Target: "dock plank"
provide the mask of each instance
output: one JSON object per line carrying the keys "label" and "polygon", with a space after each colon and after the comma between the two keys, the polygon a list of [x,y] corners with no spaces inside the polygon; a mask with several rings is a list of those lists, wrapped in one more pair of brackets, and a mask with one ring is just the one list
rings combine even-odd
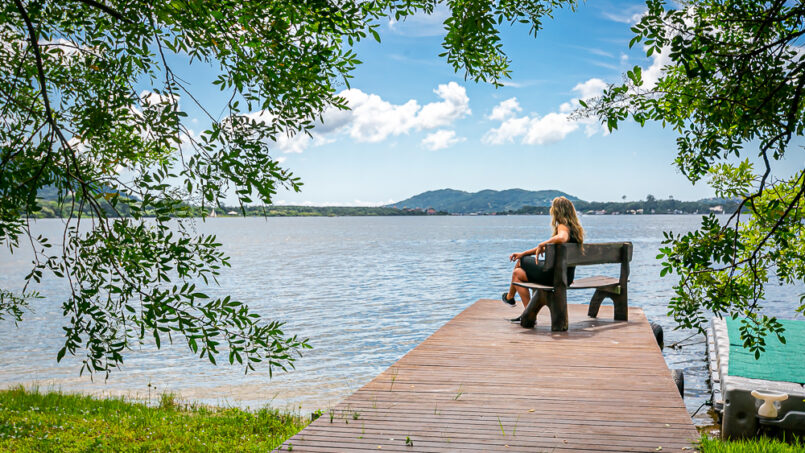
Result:
{"label": "dock plank", "polygon": [[629,322],[613,321],[613,307],[603,306],[597,319],[587,318],[587,305],[568,305],[570,324],[568,332],[551,332],[548,311],[543,309],[535,329],[525,329],[504,320],[517,312],[497,301],[480,299],[355,393],[286,442],[278,450],[321,452],[352,451],[491,451],[624,452],[689,450],[698,436],[641,308],[629,307]]}

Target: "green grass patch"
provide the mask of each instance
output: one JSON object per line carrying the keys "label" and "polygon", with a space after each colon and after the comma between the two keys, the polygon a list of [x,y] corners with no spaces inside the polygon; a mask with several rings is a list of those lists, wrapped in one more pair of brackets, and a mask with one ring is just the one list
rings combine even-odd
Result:
{"label": "green grass patch", "polygon": [[703,436],[699,447],[700,453],[799,453],[805,451],[805,444],[802,440],[795,437],[790,441],[779,440],[766,437],[736,441],[724,441]]}
{"label": "green grass patch", "polygon": [[309,423],[309,418],[268,408],[257,411],[180,404],[171,394],[162,395],[159,406],[153,407],[119,398],[97,399],[87,396],[51,392],[43,393],[18,387],[0,392],[0,452],[150,452],[267,451],[274,449]]}

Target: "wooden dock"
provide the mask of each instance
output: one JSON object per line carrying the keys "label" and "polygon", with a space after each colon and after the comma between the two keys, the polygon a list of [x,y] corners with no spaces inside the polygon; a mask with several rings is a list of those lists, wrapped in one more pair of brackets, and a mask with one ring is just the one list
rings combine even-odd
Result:
{"label": "wooden dock", "polygon": [[629,322],[613,321],[612,306],[602,307],[598,319],[587,318],[587,305],[568,305],[570,323],[568,332],[551,332],[547,308],[541,312],[536,329],[525,329],[504,320],[521,312],[497,301],[480,299],[362,388],[279,447],[283,451],[445,451],[587,451],[691,451],[697,434],[641,308],[629,307]]}

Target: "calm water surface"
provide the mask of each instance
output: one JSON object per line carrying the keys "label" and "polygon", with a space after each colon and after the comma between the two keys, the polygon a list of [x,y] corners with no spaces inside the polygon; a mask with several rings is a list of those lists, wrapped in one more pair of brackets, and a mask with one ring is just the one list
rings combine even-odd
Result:
{"label": "calm water surface", "polygon": [[[79,377],[80,361],[67,357],[58,365],[54,356],[63,343],[61,303],[66,297],[66,287],[58,279],[46,279],[38,289],[46,298],[35,302],[20,327],[0,321],[0,387],[35,383],[44,388],[144,398],[165,391],[176,392],[186,399],[205,403],[257,407],[269,404],[308,411],[331,406],[358,389],[479,298],[498,298],[506,287],[511,271],[508,254],[531,248],[550,234],[548,216],[481,217],[382,217],[209,219],[196,225],[200,232],[217,234],[233,264],[220,279],[220,286],[206,292],[233,295],[267,318],[286,321],[286,331],[308,337],[314,348],[296,363],[296,370],[269,378],[267,369],[245,375],[240,367],[214,366],[191,355],[183,342],[157,350],[150,343],[126,355],[124,368],[107,379]],[[656,216],[586,216],[582,218],[589,242],[630,241],[634,242],[629,305],[642,307],[649,319],[664,325],[666,345],[690,336],[690,332],[675,330],[665,314],[674,279],[659,277],[660,266],[655,258],[664,231],[682,232],[696,227],[699,216]],[[669,368],[685,370],[687,408],[691,414],[708,398],[703,340],[697,337],[681,350],[664,350]],[[22,278],[30,269],[30,256],[19,251],[13,255],[0,250],[0,287],[18,289]],[[795,302],[804,288],[769,287],[767,306],[777,316],[793,318]],[[33,229],[57,240],[62,227],[61,220],[39,220]],[[618,265],[577,268],[577,278],[605,272],[617,275]],[[575,291],[568,294],[568,303],[588,303],[590,291]],[[695,418],[697,424],[711,421],[703,408]]]}

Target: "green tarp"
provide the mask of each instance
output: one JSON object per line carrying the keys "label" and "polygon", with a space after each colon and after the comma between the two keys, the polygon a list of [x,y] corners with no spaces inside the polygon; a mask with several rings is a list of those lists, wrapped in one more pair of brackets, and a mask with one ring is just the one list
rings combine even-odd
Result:
{"label": "green tarp", "polygon": [[795,320],[779,320],[786,330],[783,334],[786,340],[786,344],[782,344],[773,333],[765,337],[766,346],[759,359],[755,360],[755,353],[743,348],[743,342],[740,337],[741,319],[734,320],[726,317],[730,345],[729,358],[729,375],[749,378],[800,383],[805,385],[805,321]]}

